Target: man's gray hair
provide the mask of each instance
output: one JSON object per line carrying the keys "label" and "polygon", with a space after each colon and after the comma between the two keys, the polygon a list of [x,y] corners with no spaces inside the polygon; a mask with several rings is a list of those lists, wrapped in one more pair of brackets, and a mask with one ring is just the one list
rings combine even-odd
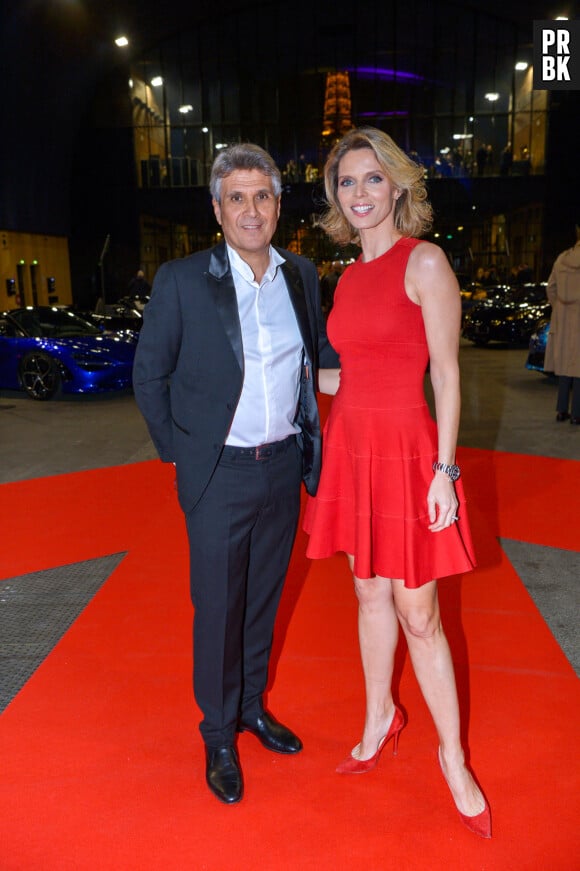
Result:
{"label": "man's gray hair", "polygon": [[220,200],[222,179],[228,176],[236,170],[257,170],[272,179],[273,192],[276,197],[280,195],[282,186],[281,173],[270,154],[259,146],[251,143],[233,144],[220,151],[212,166],[209,185],[212,196],[219,204]]}

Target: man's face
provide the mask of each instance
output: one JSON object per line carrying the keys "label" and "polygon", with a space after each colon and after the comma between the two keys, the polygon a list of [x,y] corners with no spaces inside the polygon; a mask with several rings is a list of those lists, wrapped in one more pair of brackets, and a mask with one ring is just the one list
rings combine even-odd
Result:
{"label": "man's face", "polygon": [[271,177],[254,170],[236,170],[222,180],[220,202],[213,200],[213,207],[216,218],[222,229],[226,242],[245,260],[267,252],[276,228],[280,210],[280,197],[275,196]]}

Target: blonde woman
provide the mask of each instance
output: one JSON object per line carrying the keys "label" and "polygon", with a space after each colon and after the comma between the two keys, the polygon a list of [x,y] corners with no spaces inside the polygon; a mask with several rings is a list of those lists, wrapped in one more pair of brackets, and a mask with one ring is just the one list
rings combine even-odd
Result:
{"label": "blonde woman", "polygon": [[[308,556],[319,559],[341,551],[348,555],[359,606],[359,637],[366,692],[366,714],[362,738],[336,771],[345,774],[361,774],[373,768],[391,738],[395,753],[406,718],[393,700],[391,684],[399,624],[405,635],[413,667],[439,736],[439,763],[463,823],[478,836],[492,837],[489,805],[466,764],[460,738],[459,707],[451,655],[441,623],[436,579],[471,570],[475,564],[459,468],[455,456],[460,409],[458,353],[461,309],[458,283],[441,248],[418,238],[430,228],[432,215],[421,170],[385,133],[369,127],[350,131],[331,151],[324,171],[328,208],[320,223],[338,244],[359,243],[363,254],[341,277],[328,323],[328,337],[340,356],[341,370],[321,370],[320,389],[335,396],[325,430],[323,468],[318,494],[306,506],[305,527],[310,536]],[[428,361],[436,408],[436,421],[430,416],[423,384]]]}

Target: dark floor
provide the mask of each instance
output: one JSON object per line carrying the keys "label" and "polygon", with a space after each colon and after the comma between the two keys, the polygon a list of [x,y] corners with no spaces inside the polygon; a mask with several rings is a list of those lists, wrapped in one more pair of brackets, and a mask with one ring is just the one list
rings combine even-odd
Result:
{"label": "dark floor", "polygon": [[[156,456],[131,392],[95,397],[68,398],[53,402],[34,402],[21,393],[0,392],[0,483],[144,461]],[[481,349],[462,341],[461,356],[463,407],[459,443],[463,446],[575,460],[580,460],[580,427],[555,421],[556,381],[525,369],[526,350],[492,345]],[[3,675],[0,665],[0,683],[7,686],[5,697],[0,697],[0,712],[109,575],[109,566],[85,566],[80,571],[67,566],[53,578],[55,571],[37,573],[42,577],[6,578],[0,581],[0,629],[7,672]],[[580,674],[580,646],[575,632],[579,603],[580,553],[502,539],[503,549],[536,603],[551,630],[576,671]],[[46,591],[49,587],[59,595],[50,595],[51,609],[46,609]]]}

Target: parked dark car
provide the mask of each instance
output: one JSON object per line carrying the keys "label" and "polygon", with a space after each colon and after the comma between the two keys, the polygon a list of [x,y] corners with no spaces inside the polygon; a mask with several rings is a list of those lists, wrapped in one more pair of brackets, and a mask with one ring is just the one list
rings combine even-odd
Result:
{"label": "parked dark car", "polygon": [[527,344],[539,321],[551,315],[551,308],[546,295],[546,282],[508,287],[492,296],[475,304],[465,316],[462,331],[462,336],[478,345],[484,345],[491,341],[495,341],[510,344]]}
{"label": "parked dark car", "polygon": [[468,312],[472,310],[476,304],[484,300],[503,295],[510,287],[506,285],[497,285],[485,286],[478,282],[474,281],[460,286],[460,290],[462,310],[462,324]]}
{"label": "parked dark car", "polygon": [[143,319],[143,311],[146,301],[122,299],[114,303],[105,305],[98,311],[77,311],[78,315],[100,326],[105,333],[122,333],[131,332],[138,333],[142,327]]}
{"label": "parked dark car", "polygon": [[529,340],[528,356],[525,365],[527,369],[538,371],[547,375],[552,375],[553,373],[545,370],[544,363],[547,340],[550,327],[550,319],[542,319],[537,325],[535,330]]}
{"label": "parked dark car", "polygon": [[35,400],[49,400],[60,393],[79,394],[118,390],[130,387],[132,383],[132,368],[136,346],[136,336],[108,336],[96,325],[65,308],[43,306],[23,308],[0,313],[0,389],[23,389]]}

